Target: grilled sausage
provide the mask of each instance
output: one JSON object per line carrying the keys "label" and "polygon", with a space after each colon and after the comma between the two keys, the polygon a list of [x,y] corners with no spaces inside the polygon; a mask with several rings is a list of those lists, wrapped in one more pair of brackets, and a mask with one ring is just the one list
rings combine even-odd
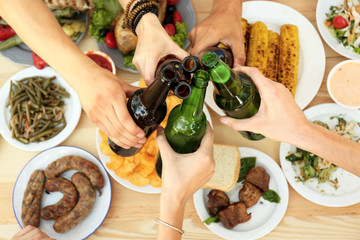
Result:
{"label": "grilled sausage", "polygon": [[55,178],[55,177],[68,170],[74,169],[83,172],[89,179],[92,185],[101,193],[100,189],[104,186],[104,178],[99,169],[95,164],[90,161],[78,156],[69,155],[58,159],[50,164],[48,166],[45,170],[45,176],[49,179]]}
{"label": "grilled sausage", "polygon": [[47,206],[41,210],[41,216],[43,219],[50,220],[57,219],[57,218],[66,214],[73,209],[77,202],[78,197],[78,193],[74,185],[68,180],[64,178],[56,178],[48,180],[45,184],[45,188],[48,192],[52,192],[59,191],[64,194],[61,200],[55,204]]}
{"label": "grilled sausage", "polygon": [[22,215],[21,213],[22,222],[24,226],[31,225],[37,227],[40,225],[40,215],[41,201],[45,179],[43,170],[35,170],[32,174],[27,185],[24,195],[22,203]]}
{"label": "grilled sausage", "polygon": [[78,202],[74,208],[67,214],[56,219],[53,227],[56,232],[61,233],[65,232],[76,226],[80,222],[89,214],[94,203],[96,197],[94,188],[87,177],[83,174],[79,172],[72,175],[72,181],[76,188],[79,193],[79,198]]}

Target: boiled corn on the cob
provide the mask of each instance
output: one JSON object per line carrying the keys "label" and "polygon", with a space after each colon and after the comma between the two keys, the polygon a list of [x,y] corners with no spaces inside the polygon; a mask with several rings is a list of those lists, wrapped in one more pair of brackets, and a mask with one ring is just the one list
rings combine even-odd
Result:
{"label": "boiled corn on the cob", "polygon": [[269,30],[268,33],[268,37],[269,41],[268,46],[268,51],[267,55],[268,59],[267,64],[267,73],[266,77],[267,77],[274,81],[277,81],[278,70],[279,62],[279,34]]}
{"label": "boiled corn on the cob", "polygon": [[284,84],[290,91],[295,98],[295,94],[297,83],[298,74],[299,52],[299,42],[298,29],[296,25],[286,24],[281,26],[280,33],[280,40],[279,61],[278,82]]}
{"label": "boiled corn on the cob", "polygon": [[256,22],[256,23],[252,25],[250,32],[249,43],[247,53],[246,65],[252,67],[257,67],[263,75],[266,75],[267,63],[268,34],[268,30],[266,25],[262,22]]}

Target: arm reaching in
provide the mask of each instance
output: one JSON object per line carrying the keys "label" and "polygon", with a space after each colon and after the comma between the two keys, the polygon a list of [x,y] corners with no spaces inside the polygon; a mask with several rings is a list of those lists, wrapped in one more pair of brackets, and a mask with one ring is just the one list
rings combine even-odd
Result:
{"label": "arm reaching in", "polygon": [[28,225],[15,234],[12,238],[12,240],[55,240],[51,238],[50,238],[38,228],[34,227],[35,226]]}
{"label": "arm reaching in", "polygon": [[[185,206],[188,199],[202,186],[209,181],[214,172],[215,164],[213,157],[213,143],[214,135],[210,125],[208,123],[206,133],[203,138],[200,147],[196,152],[189,154],[176,154],[166,140],[163,129],[158,130],[157,143],[160,149],[161,157],[163,162],[162,181],[162,189],[160,201],[160,219],[165,222],[170,224],[178,229],[182,228]],[[180,239],[181,237],[180,233],[160,223],[159,228],[158,239]]]}
{"label": "arm reaching in", "polygon": [[281,84],[266,78],[255,68],[243,67],[234,69],[243,72],[252,78],[258,89],[261,97],[261,104],[258,112],[252,118],[238,120],[227,117],[223,117],[220,119],[223,124],[227,125],[236,130],[245,130],[260,133],[277,141],[283,141],[313,153],[360,177],[360,165],[358,160],[360,155],[360,144],[340,136],[320,126],[309,121],[305,116],[294,100],[290,92]]}
{"label": "arm reaching in", "polygon": [[239,65],[244,65],[246,57],[241,23],[242,9],[242,0],[214,0],[213,7],[210,15],[206,18],[191,31],[189,35],[189,39],[192,46],[191,55],[199,56],[205,48],[214,46],[220,42],[231,48],[234,56],[234,66]]}
{"label": "arm reaching in", "polygon": [[[160,60],[168,55],[173,55],[181,61],[184,57],[189,56],[187,52],[179,47],[170,37],[161,24],[159,20],[155,14],[151,13],[147,13],[142,17],[137,26],[135,31],[137,32],[138,40],[133,60],[134,64],[140,72],[148,86],[154,79],[156,68]],[[120,3],[125,9],[130,0],[119,0]]]}
{"label": "arm reaching in", "polygon": [[120,146],[127,147],[138,145],[142,145],[145,141],[145,135],[141,128],[138,127],[132,119],[127,110],[126,103],[126,94],[131,94],[135,88],[123,82],[110,72],[100,67],[84,54],[65,34],[56,20],[42,0],[25,1],[17,0],[8,1],[6,0],[0,0],[0,14],[13,28],[25,43],[48,63],[53,68],[62,75],[67,82],[76,90],[79,95],[83,109],[94,123],[108,136]]}

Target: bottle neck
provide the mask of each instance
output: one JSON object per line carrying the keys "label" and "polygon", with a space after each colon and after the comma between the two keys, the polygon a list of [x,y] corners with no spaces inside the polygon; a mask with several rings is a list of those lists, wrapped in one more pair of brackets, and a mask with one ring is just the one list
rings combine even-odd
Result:
{"label": "bottle neck", "polygon": [[231,98],[236,97],[240,93],[242,84],[242,80],[239,75],[232,71],[229,66],[222,61],[223,60],[218,59],[218,61],[213,67],[208,69],[216,92],[217,94],[221,95],[226,98]]}
{"label": "bottle neck", "polygon": [[148,88],[146,88],[141,96],[141,100],[143,104],[146,109],[156,109],[164,103],[167,97],[169,92],[171,89],[171,81],[167,81],[163,79],[162,80],[161,74],[158,74],[158,76],[152,83]]}
{"label": "bottle neck", "polygon": [[192,117],[196,118],[200,118],[203,113],[204,100],[206,92],[206,86],[204,87],[198,87],[192,84],[191,86],[192,88],[192,92],[189,98],[185,99],[182,104],[180,108],[181,115],[182,115],[186,118],[192,118]]}

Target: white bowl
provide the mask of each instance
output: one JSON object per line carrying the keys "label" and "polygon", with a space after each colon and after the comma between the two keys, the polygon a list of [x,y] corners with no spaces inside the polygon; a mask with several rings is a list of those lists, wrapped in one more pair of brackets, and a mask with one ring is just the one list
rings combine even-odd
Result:
{"label": "white bowl", "polygon": [[89,50],[91,51],[86,51],[84,52],[86,55],[93,54],[101,56],[105,58],[111,65],[112,69],[112,72],[115,76],[116,74],[116,68],[114,62],[110,56],[104,52],[97,50]]}
{"label": "white bowl", "polygon": [[[343,107],[345,107],[351,109],[359,109],[360,107],[360,105],[358,106],[347,105],[346,103],[340,101],[335,97],[330,85],[331,81],[332,78],[334,74],[339,68],[345,64],[350,63],[355,63],[359,64],[359,67],[358,74],[353,74],[353,76],[359,76],[360,74],[360,61],[358,60],[346,60],[339,63],[332,68],[328,76],[327,81],[327,89],[331,98],[332,98],[334,102]],[[350,87],[347,88],[350,89]]]}

